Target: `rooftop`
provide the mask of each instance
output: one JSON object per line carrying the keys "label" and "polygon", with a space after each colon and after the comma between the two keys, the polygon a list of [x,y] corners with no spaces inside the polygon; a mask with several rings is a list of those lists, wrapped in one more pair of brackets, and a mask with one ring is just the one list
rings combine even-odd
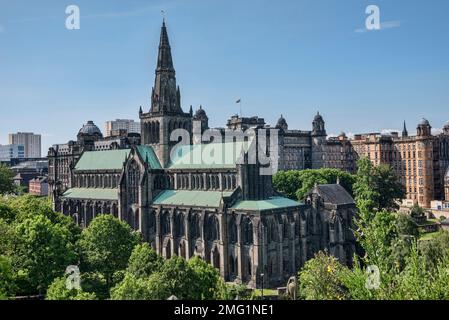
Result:
{"label": "rooftop", "polygon": [[176,190],[166,190],[162,192],[154,199],[153,204],[158,205],[186,206],[208,207],[219,208],[222,197],[226,197],[230,196],[233,192],[209,191],[198,191]]}
{"label": "rooftop", "polygon": [[262,200],[256,200],[252,201],[250,200],[238,201],[235,205],[230,208],[232,209],[238,210],[259,211],[270,210],[283,208],[296,207],[301,205],[301,203],[287,198],[279,197],[273,197],[268,199]]}
{"label": "rooftop", "polygon": [[74,168],[77,170],[88,170],[86,171],[95,170],[121,170],[124,162],[127,158],[131,150],[129,149],[123,149],[119,150],[93,151],[88,152],[84,152]]}
{"label": "rooftop", "polygon": [[79,199],[100,200],[118,200],[118,189],[111,189],[91,188],[73,188],[66,191],[63,195],[64,198],[73,199]]}

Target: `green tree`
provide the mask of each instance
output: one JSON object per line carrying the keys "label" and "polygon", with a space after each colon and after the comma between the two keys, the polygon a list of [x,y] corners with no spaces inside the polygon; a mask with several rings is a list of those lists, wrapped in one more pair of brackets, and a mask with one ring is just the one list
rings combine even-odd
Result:
{"label": "green tree", "polygon": [[379,211],[385,210],[390,211],[394,211],[399,208],[398,201],[404,198],[404,194],[402,186],[397,180],[397,178],[392,168],[387,165],[374,166],[368,158],[364,157],[357,162],[358,170],[354,187],[354,193],[357,206],[362,214],[372,215]]}
{"label": "green tree", "polygon": [[150,286],[152,286],[151,281],[147,278],[141,278],[134,275],[130,273],[126,273],[125,278],[121,282],[111,289],[111,300],[155,300],[159,298],[154,295],[155,290]]}
{"label": "green tree", "polygon": [[310,170],[303,170],[281,171],[276,174],[273,178],[273,185],[276,190],[281,193],[292,199],[296,199],[303,200],[310,191],[311,191],[315,184],[334,184],[339,180],[341,185],[352,195],[353,185],[355,182],[355,176],[339,169],[323,168],[324,169]]}
{"label": "green tree", "polygon": [[303,268],[298,274],[299,284],[299,293],[301,297],[307,300],[343,300],[347,299],[348,293],[341,280],[340,277],[345,267],[340,264],[337,259],[321,251],[316,254],[314,258],[306,262]]}
{"label": "green tree", "polygon": [[20,274],[25,277],[30,286],[42,294],[46,289],[53,279],[64,274],[66,267],[76,263],[77,257],[74,244],[70,241],[72,236],[70,232],[66,226],[59,224],[53,224],[48,218],[38,215],[33,218],[29,218],[20,223],[16,227],[16,233],[18,237],[18,244],[17,251],[13,257],[14,264]]}
{"label": "green tree", "polygon": [[417,225],[411,217],[411,216],[404,214],[399,213],[397,216],[396,225],[397,231],[399,235],[417,237],[415,238],[419,237],[419,230]]}
{"label": "green tree", "polygon": [[121,221],[110,215],[98,215],[91,223],[88,228],[83,230],[80,239],[78,243],[81,251],[81,266],[83,272],[96,272],[103,275],[109,288],[114,285],[113,276],[118,271],[126,269],[130,257],[134,247],[140,242],[140,238],[139,234],[133,231],[125,222]]}
{"label": "green tree", "polygon": [[0,300],[1,300],[14,295],[16,288],[14,280],[14,275],[10,259],[6,257],[0,255]]}
{"label": "green tree", "polygon": [[138,278],[143,278],[148,277],[155,272],[159,271],[162,266],[164,262],[162,257],[157,254],[151,247],[148,243],[142,243],[144,244],[139,244],[134,248],[130,257],[128,265],[127,272],[133,275]]}
{"label": "green tree", "polygon": [[449,257],[449,233],[446,231],[441,231],[431,239],[425,240],[419,242],[419,246],[420,252],[426,262],[426,267],[430,272],[434,272],[438,265],[439,261],[442,261],[445,257]]}
{"label": "green tree", "polygon": [[0,195],[3,194],[13,193],[15,190],[15,186],[13,180],[13,173],[9,167],[2,163],[0,163]]}
{"label": "green tree", "polygon": [[196,289],[201,296],[200,297],[201,300],[215,300],[220,298],[224,296],[225,285],[219,274],[219,270],[198,257],[196,256],[188,261],[189,267],[194,271],[195,275]]}
{"label": "green tree", "polygon": [[280,171],[276,173],[273,177],[273,185],[275,189],[279,192],[283,194],[287,197],[295,200],[297,199],[296,194],[297,191],[302,185],[300,174],[301,171],[297,170],[292,170],[290,171]]}
{"label": "green tree", "polygon": [[66,283],[66,277],[60,277],[55,279],[49,287],[46,296],[46,300],[97,300],[96,294],[92,293],[86,292],[82,290],[78,290],[74,288],[72,289],[68,289]]}
{"label": "green tree", "polygon": [[150,283],[152,299],[164,300],[173,295],[177,296],[179,299],[186,300],[186,299],[197,300],[201,299],[202,293],[198,289],[198,285],[195,272],[189,265],[186,260],[178,256],[174,256],[168,260],[166,260],[160,272],[152,274],[149,279]]}

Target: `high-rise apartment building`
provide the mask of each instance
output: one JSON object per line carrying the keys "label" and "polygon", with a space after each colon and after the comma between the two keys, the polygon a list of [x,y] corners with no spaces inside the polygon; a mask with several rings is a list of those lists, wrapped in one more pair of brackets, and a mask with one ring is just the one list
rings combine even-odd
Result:
{"label": "high-rise apartment building", "polygon": [[126,130],[128,134],[129,133],[139,133],[140,135],[141,130],[140,123],[133,120],[127,119],[117,119],[114,121],[110,121],[106,122],[105,127],[105,137],[107,137],[112,136],[114,131],[122,130]]}
{"label": "high-rise apartment building", "polygon": [[32,133],[17,132],[19,133],[9,134],[9,144],[20,145],[24,146],[24,158],[41,158],[41,135]]}

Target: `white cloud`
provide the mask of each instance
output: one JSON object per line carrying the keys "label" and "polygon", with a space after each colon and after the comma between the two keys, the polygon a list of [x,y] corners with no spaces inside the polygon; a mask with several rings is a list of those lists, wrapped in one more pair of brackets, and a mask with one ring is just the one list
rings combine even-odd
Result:
{"label": "white cloud", "polygon": [[383,22],[382,21],[380,30],[369,30],[365,28],[359,28],[354,30],[354,32],[359,33],[364,33],[370,31],[381,31],[394,28],[399,28],[401,25],[401,21],[397,20],[392,20],[394,21],[389,21]]}
{"label": "white cloud", "polygon": [[402,130],[394,129],[382,129],[381,132],[382,135],[389,135],[393,133],[394,132],[398,133],[402,132]]}
{"label": "white cloud", "polygon": [[431,130],[433,135],[438,135],[444,132],[443,131],[443,130],[439,128],[432,128],[432,130]]}

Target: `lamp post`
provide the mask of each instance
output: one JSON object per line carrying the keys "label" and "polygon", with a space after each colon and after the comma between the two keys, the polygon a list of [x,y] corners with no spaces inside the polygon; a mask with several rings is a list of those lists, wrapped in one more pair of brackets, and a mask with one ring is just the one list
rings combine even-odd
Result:
{"label": "lamp post", "polygon": [[262,222],[261,224],[261,228],[262,232],[261,237],[262,246],[261,251],[262,269],[262,273],[260,274],[261,278],[262,285],[261,290],[261,295],[263,300],[264,298],[264,226]]}

